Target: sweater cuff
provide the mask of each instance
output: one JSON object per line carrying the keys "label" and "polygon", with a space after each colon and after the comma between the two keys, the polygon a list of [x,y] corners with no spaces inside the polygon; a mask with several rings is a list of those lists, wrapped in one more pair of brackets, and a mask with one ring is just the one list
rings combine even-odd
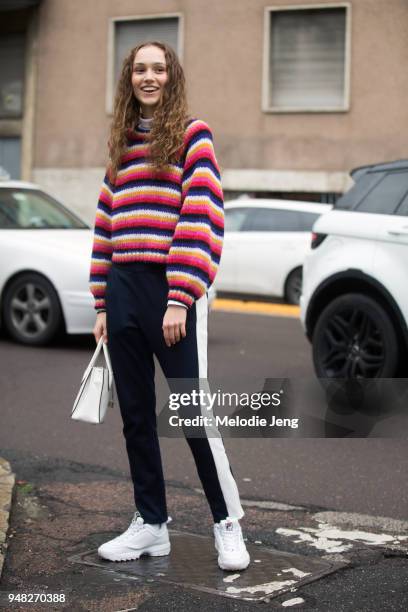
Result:
{"label": "sweater cuff", "polygon": [[194,302],[194,297],[184,291],[179,290],[170,288],[168,295],[168,304],[172,304],[171,303],[184,306],[187,308],[190,308]]}
{"label": "sweater cuff", "polygon": [[106,310],[105,298],[97,298],[95,301],[94,308],[96,311],[103,310],[103,311]]}

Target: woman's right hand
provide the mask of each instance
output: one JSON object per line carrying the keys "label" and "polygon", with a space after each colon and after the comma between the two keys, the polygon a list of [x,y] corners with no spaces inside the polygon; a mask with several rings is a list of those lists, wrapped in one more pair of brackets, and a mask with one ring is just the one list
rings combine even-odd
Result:
{"label": "woman's right hand", "polygon": [[106,312],[101,312],[97,314],[95,325],[93,329],[93,332],[97,345],[102,335],[104,339],[104,343],[107,343],[108,339],[107,335],[107,331]]}

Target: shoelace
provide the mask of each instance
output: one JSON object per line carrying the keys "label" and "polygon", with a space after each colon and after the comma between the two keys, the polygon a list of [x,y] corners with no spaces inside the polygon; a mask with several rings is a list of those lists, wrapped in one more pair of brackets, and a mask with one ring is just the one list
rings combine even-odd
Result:
{"label": "shoelace", "polygon": [[132,527],[136,526],[139,528],[143,526],[144,525],[144,521],[139,512],[135,512],[130,524]]}
{"label": "shoelace", "polygon": [[[127,537],[132,536],[143,529],[144,529],[145,525],[144,521],[139,512],[136,511],[127,530],[118,537],[127,539]],[[168,523],[172,522],[172,519],[169,515],[167,522]]]}
{"label": "shoelace", "polygon": [[238,549],[240,545],[241,539],[241,534],[238,526],[231,524],[233,525],[232,529],[227,529],[226,523],[220,527],[219,531],[221,535],[222,541],[226,551],[233,551]]}
{"label": "shoelace", "polygon": [[141,516],[138,512],[135,512],[131,522],[128,528],[123,534],[123,536],[127,536],[132,535],[144,528],[144,522]]}

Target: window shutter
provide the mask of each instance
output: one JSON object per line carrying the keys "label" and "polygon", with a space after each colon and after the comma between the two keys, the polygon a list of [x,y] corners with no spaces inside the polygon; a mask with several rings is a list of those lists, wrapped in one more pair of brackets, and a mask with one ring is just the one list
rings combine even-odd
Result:
{"label": "window shutter", "polygon": [[0,41],[0,117],[18,117],[23,115],[23,87],[24,73],[25,51],[25,36],[22,34],[2,34]]}
{"label": "window shutter", "polygon": [[334,8],[332,9],[312,9],[271,11],[270,71],[270,106],[280,108],[288,107],[299,108],[327,107],[338,108],[344,106],[344,76],[345,58],[346,8]]}
{"label": "window shutter", "polygon": [[115,23],[115,84],[117,81],[122,67],[122,63],[125,57],[130,50],[137,45],[150,40],[155,40],[162,41],[170,45],[177,53],[178,47],[178,17],[145,19],[130,21],[119,21]]}

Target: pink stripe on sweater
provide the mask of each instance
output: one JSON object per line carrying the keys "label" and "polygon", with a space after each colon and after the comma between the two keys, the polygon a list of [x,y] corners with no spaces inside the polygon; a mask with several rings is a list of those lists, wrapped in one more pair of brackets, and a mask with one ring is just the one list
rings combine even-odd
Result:
{"label": "pink stripe on sweater", "polygon": [[[183,214],[194,215],[203,215],[207,216],[211,221],[221,229],[223,229],[224,225],[223,217],[222,213],[209,204],[199,204],[195,202],[190,202],[186,199],[183,206]],[[183,222],[183,218],[181,216],[181,222]],[[200,220],[197,221],[200,222]]]}
{"label": "pink stripe on sweater", "polygon": [[[172,278],[169,279],[169,285],[171,289],[173,283],[179,287],[183,287],[188,293],[196,295],[196,296],[200,296],[200,292],[199,288],[192,284],[190,280],[182,277],[183,272],[178,272],[180,275],[177,275],[176,279]],[[178,291],[175,288],[174,291]]]}
{"label": "pink stripe on sweater", "polygon": [[213,164],[217,167],[217,164],[214,156],[213,149],[209,144],[205,143],[206,144],[199,145],[197,149],[193,152],[189,154],[186,160],[186,166],[185,168],[187,171],[190,167],[192,165],[199,160],[204,157],[209,158]]}
{"label": "pink stripe on sweater", "polygon": [[180,254],[169,254],[168,259],[168,264],[175,264],[177,263],[183,265],[189,266],[193,266],[202,270],[207,273],[209,269],[209,262],[202,261],[201,259],[188,254],[184,255]]}
{"label": "pink stripe on sweater", "polygon": [[161,180],[166,180],[178,184],[179,182],[179,173],[175,171],[163,171],[154,176],[152,173],[152,168],[147,169],[139,170],[131,168],[125,175],[120,176],[117,181],[117,185],[122,185],[132,180],[147,179],[151,179],[153,178]]}
{"label": "pink stripe on sweater", "polygon": [[110,223],[103,218],[97,216],[95,222],[95,226],[99,228],[107,230],[109,232],[111,229]]}
{"label": "pink stripe on sweater", "polygon": [[127,220],[126,219],[114,221],[113,226],[115,230],[126,228],[138,227],[141,226],[159,228],[173,230],[176,225],[176,220],[172,221],[167,221],[163,219],[153,219],[150,217],[146,216],[144,217],[140,217],[134,218]]}
{"label": "pink stripe on sweater", "polygon": [[210,245],[211,238],[209,234],[198,230],[191,230],[183,229],[182,226],[178,226],[175,233],[174,238],[177,239],[198,239],[203,241]]}
{"label": "pink stripe on sweater", "polygon": [[138,159],[142,157],[147,157],[147,156],[149,152],[149,146],[143,143],[141,144],[135,148],[123,154],[121,158],[121,163],[129,161],[134,159]]}
{"label": "pink stripe on sweater", "polygon": [[[217,197],[222,201],[223,195],[222,190],[218,186],[216,182],[207,177],[195,175],[197,176],[192,175],[191,181],[188,186],[188,189],[199,187],[203,187],[208,189]],[[185,188],[184,192],[186,198],[188,192]],[[207,194],[203,194],[205,198]],[[199,170],[196,171],[199,172]]]}
{"label": "pink stripe on sweater", "polygon": [[106,244],[100,243],[98,241],[95,243],[94,250],[95,252],[102,253],[106,253],[110,254],[112,251],[112,244],[110,243]]}
{"label": "pink stripe on sweater", "polygon": [[160,250],[167,255],[168,249],[168,242],[164,241],[159,241],[139,240],[141,239],[133,241],[122,241],[116,250],[117,252],[130,250],[135,251],[141,252],[142,249]]}
{"label": "pink stripe on sweater", "polygon": [[115,198],[113,209],[118,210],[121,206],[125,206],[131,204],[142,202],[167,205],[175,208],[179,208],[180,204],[179,200],[176,195],[174,198],[168,195],[161,195],[153,193],[153,194],[143,190],[139,189],[137,193],[135,193],[130,196],[124,196],[120,198]]}
{"label": "pink stripe on sweater", "polygon": [[105,189],[103,188],[100,193],[100,195],[99,200],[104,203],[108,206],[110,206],[111,200],[111,196],[109,192],[105,191]]}
{"label": "pink stripe on sweater", "polygon": [[98,266],[91,266],[91,274],[96,275],[108,276],[107,275],[110,266],[104,266],[106,267]]}
{"label": "pink stripe on sweater", "polygon": [[203,129],[208,131],[209,127],[204,121],[200,120],[196,120],[188,126],[186,132],[184,140],[185,144],[188,144],[195,134],[199,133],[198,132],[203,130]]}

